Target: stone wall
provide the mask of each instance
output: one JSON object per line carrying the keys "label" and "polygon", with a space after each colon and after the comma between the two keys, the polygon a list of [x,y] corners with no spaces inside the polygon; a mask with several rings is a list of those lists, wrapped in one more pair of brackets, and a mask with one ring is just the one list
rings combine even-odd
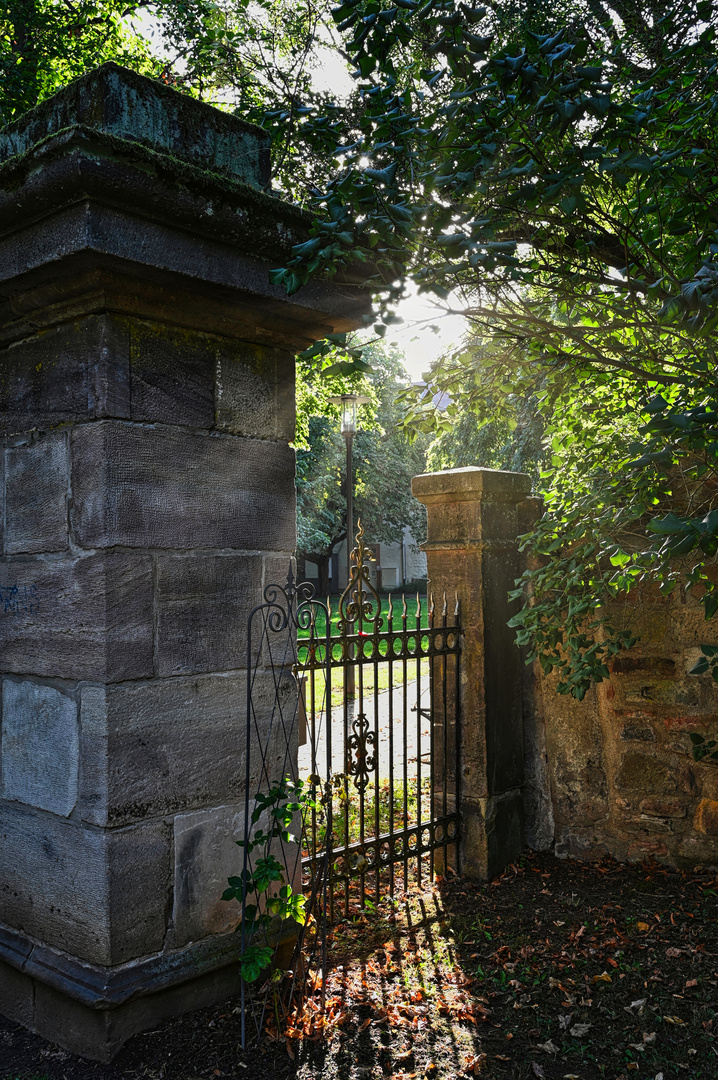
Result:
{"label": "stone wall", "polygon": [[526,562],[517,551],[516,537],[530,528],[540,510],[540,500],[528,495],[530,480],[526,475],[472,467],[414,477],[413,492],[427,506],[429,587],[439,594],[456,592],[461,603],[462,649],[458,708],[461,713],[461,789],[463,870],[474,877],[490,878],[517,856],[523,841],[536,850],[555,850],[557,855],[591,859],[608,854],[622,861],[653,857],[674,866],[718,865],[718,763],[694,762],[689,732],[718,738],[718,686],[709,675],[690,675],[704,644],[718,644],[716,626],[706,622],[697,598],[680,594],[631,596],[613,621],[634,627],[641,643],[615,658],[609,678],[579,702],[555,692],[556,678],[542,676],[539,665],[524,665],[507,624],[512,612],[507,593]]}
{"label": "stone wall", "polygon": [[689,731],[715,738],[718,734],[718,687],[709,675],[689,675],[700,654],[700,644],[717,642],[715,627],[706,622],[696,598],[678,596],[677,592],[668,598],[645,598],[630,614],[641,643],[612,662],[610,678],[578,701],[555,694],[554,679],[534,673],[528,705],[534,716],[528,727],[534,736],[526,751],[532,780],[528,790],[528,832],[535,847],[547,847],[554,840],[556,853],[590,859],[607,853],[621,860],[638,860],[652,856],[672,865],[718,864],[718,763],[694,762]]}

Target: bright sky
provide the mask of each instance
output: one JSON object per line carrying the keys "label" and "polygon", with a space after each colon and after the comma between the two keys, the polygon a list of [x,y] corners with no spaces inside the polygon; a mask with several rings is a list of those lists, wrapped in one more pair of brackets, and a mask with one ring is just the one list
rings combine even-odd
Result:
{"label": "bright sky", "polygon": [[[425,295],[418,295],[413,288],[410,295],[397,306],[396,313],[403,318],[404,322],[390,328],[385,337],[386,342],[395,341],[404,354],[404,364],[413,382],[419,380],[441,354],[459,343],[467,329],[467,321],[460,315],[446,314],[440,304]],[[454,309],[460,306],[456,303]]]}

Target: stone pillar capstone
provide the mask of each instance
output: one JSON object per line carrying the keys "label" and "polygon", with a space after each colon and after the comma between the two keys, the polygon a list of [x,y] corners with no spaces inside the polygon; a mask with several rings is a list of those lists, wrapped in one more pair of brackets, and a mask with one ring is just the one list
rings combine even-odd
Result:
{"label": "stone pillar capstone", "polygon": [[455,702],[452,687],[448,686],[448,711],[450,718],[458,706],[461,728],[460,751],[461,872],[468,876],[488,881],[522,851],[522,799],[523,765],[521,657],[508,622],[512,612],[507,595],[521,571],[516,539],[520,531],[519,508],[530,492],[531,482],[526,474],[470,467],[417,476],[412,481],[413,495],[427,507],[428,522],[427,541],[423,546],[427,556],[429,591],[438,602],[444,593],[451,604],[459,596],[462,630],[460,701]]}
{"label": "stone pillar capstone", "polygon": [[[220,900],[227,874],[237,872],[244,811],[244,744],[247,617],[268,582],[284,580],[295,545],[294,436],[294,354],[325,333],[353,329],[369,307],[363,292],[348,284],[311,284],[289,299],[268,275],[307,234],[309,215],[269,194],[269,139],[260,129],[110,63],[56,94],[0,134],[0,668],[2,714],[0,788],[0,1012],[76,1053],[108,1061],[128,1037],[167,1016],[214,1002],[237,990],[238,908]],[[256,682],[258,713],[274,693],[268,676]]]}

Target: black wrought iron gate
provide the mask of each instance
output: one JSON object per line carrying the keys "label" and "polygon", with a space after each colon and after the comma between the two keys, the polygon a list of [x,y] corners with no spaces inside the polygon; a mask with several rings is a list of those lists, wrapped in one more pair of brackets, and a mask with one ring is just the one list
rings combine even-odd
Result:
{"label": "black wrought iron gate", "polygon": [[[326,928],[333,921],[380,899],[432,879],[436,871],[460,873],[460,613],[458,604],[416,596],[382,600],[370,581],[369,556],[360,522],[349,583],[337,603],[316,598],[310,583],[295,584],[291,568],[285,585],[269,584],[249,619],[243,880],[252,872],[253,837],[265,836],[264,855],[271,851],[284,870],[274,892],[303,889],[312,924]],[[266,815],[282,814],[281,806],[292,808],[292,828],[275,829],[274,841],[267,843]],[[242,938],[249,943],[253,932],[247,928],[245,896],[242,919]],[[272,908],[270,888],[262,902]]]}

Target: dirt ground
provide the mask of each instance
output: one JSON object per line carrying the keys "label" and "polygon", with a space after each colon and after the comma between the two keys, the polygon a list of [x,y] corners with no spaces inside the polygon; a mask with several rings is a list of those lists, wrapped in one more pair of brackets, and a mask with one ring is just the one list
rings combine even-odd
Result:
{"label": "dirt ground", "polygon": [[289,1039],[267,1035],[242,1053],[237,1001],[190,1014],[132,1039],[109,1067],[78,1059],[0,1018],[0,1080],[196,1080],[217,1077],[245,1080],[279,1078],[342,1080],[478,1077],[505,1080],[666,1080],[670,1077],[718,1079],[718,883],[715,872],[672,873],[656,865],[581,864],[528,854],[496,881],[483,886],[447,880],[354,917],[336,928],[330,945],[326,1013],[317,1013],[318,990],[289,1027]]}

